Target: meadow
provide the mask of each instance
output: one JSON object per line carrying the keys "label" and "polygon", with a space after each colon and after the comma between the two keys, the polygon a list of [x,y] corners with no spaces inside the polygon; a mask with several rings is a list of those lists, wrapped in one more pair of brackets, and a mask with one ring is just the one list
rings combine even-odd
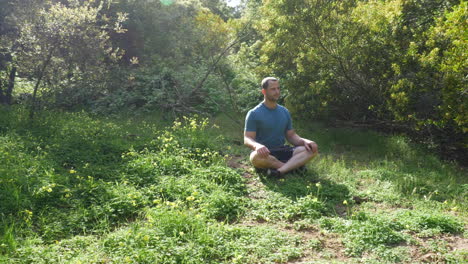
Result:
{"label": "meadow", "polygon": [[248,149],[242,145],[242,127],[225,116],[207,118],[198,116],[182,117],[174,121],[151,113],[130,116],[122,115],[103,117],[84,112],[43,111],[30,121],[25,109],[18,107],[0,108],[0,263],[465,263],[468,259],[468,179],[466,169],[440,159],[426,147],[412,143],[405,136],[384,134],[366,130],[325,126],[319,123],[294,123],[299,134],[319,143],[320,155],[307,165],[307,170],[289,174],[280,179],[273,179],[257,173],[248,164]]}

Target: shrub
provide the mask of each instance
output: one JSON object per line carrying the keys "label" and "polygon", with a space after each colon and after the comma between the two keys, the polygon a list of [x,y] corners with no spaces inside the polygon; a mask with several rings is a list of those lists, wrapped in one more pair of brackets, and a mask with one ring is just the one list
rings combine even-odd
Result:
{"label": "shrub", "polygon": [[246,179],[242,178],[238,171],[235,170],[226,166],[216,164],[211,166],[207,168],[194,168],[190,173],[195,177],[201,179],[205,179],[210,181],[220,186],[224,189],[231,192],[235,193],[237,195],[243,195],[246,193],[245,180]]}
{"label": "shrub", "polygon": [[36,153],[31,153],[26,149],[22,139],[15,134],[8,134],[4,135],[0,135],[0,202],[1,211],[4,216],[18,213],[26,209],[31,209],[33,205],[32,194],[44,187],[44,191],[49,192],[53,183],[54,173],[52,168],[44,159],[42,151],[39,147]]}
{"label": "shrub", "polygon": [[203,210],[208,217],[213,218],[217,220],[224,221],[231,221],[235,220],[242,214],[244,210],[245,200],[231,193],[223,191],[219,190],[215,191],[205,198],[207,200],[203,206]]}
{"label": "shrub", "polygon": [[168,175],[178,176],[188,174],[194,166],[194,162],[188,158],[180,151],[173,153],[168,153],[164,151],[160,152],[154,152],[146,149],[140,152],[131,151],[124,154],[126,156],[125,177],[132,182],[139,185],[153,184],[158,182],[161,175]]}
{"label": "shrub", "polygon": [[294,217],[292,218],[310,218],[314,219],[316,218],[320,218],[326,211],[324,203],[318,200],[318,198],[311,195],[307,195],[307,196],[299,198],[295,203],[293,207],[292,214]]}
{"label": "shrub", "polygon": [[346,247],[346,252],[352,256],[360,256],[365,251],[371,250],[380,245],[386,245],[384,246],[394,245],[400,242],[404,241],[404,237],[399,233],[395,231],[394,224],[384,219],[370,219],[366,221],[352,221],[350,225],[346,227],[346,231],[344,234],[344,243]]}
{"label": "shrub", "polygon": [[106,190],[106,195],[100,198],[102,206],[105,210],[103,213],[112,220],[122,220],[130,218],[136,215],[139,211],[139,209],[149,204],[149,200],[142,191],[136,188],[135,186],[123,183],[119,184],[111,184]]}
{"label": "shrub", "polygon": [[383,217],[377,216],[372,217],[360,215],[356,220],[344,220],[336,218],[321,218],[319,222],[321,227],[330,230],[343,234],[343,239],[346,249],[346,253],[352,256],[359,256],[366,251],[372,251],[375,247],[394,245],[405,240],[403,235],[396,230],[401,230],[401,226],[399,223],[391,221]]}
{"label": "shrub", "polygon": [[464,225],[461,221],[454,217],[449,215],[436,212],[428,212],[412,211],[406,210],[398,213],[396,217],[401,224],[411,231],[420,232],[431,229],[436,229],[444,233],[456,233],[464,231]]}

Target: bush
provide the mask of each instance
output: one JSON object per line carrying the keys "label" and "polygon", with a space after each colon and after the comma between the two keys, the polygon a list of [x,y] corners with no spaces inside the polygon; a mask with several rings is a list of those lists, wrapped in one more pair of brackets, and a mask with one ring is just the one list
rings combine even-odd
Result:
{"label": "bush", "polygon": [[454,217],[449,215],[436,212],[427,212],[413,211],[406,210],[398,213],[395,217],[400,220],[398,220],[406,229],[417,232],[422,232],[427,230],[434,229],[438,230],[444,233],[458,233],[464,231],[464,225],[461,221]]}
{"label": "bush", "polygon": [[236,220],[240,216],[241,216],[244,210],[245,200],[231,193],[223,191],[215,191],[205,198],[206,200],[202,206],[205,213],[208,217],[213,218],[220,221],[232,221]]}
{"label": "bush", "polygon": [[226,166],[216,164],[211,166],[207,168],[194,168],[191,172],[194,177],[201,179],[205,179],[214,183],[222,187],[224,190],[229,191],[237,195],[242,195],[246,194],[245,179],[235,170]]}
{"label": "bush", "polygon": [[15,134],[10,133],[5,135],[0,135],[0,170],[0,205],[2,217],[14,215],[26,209],[31,210],[33,206],[33,194],[42,190],[46,192],[52,191],[53,177],[53,170],[44,160],[40,148],[38,149],[37,153],[31,153],[26,149],[22,139]]}
{"label": "bush", "polygon": [[378,216],[374,216],[372,217],[361,214],[354,220],[345,220],[334,218],[321,218],[320,223],[321,227],[343,234],[343,239],[346,249],[346,253],[352,256],[358,256],[367,251],[371,251],[375,248],[381,246],[387,246],[394,245],[405,240],[404,236],[400,233],[398,231],[402,229],[401,224],[392,221],[384,217]]}
{"label": "bush", "polygon": [[394,224],[384,219],[372,219],[365,221],[352,221],[351,225],[346,228],[346,232],[344,234],[344,243],[346,247],[346,252],[352,256],[360,256],[365,251],[371,250],[380,245],[386,245],[384,246],[394,245],[405,240],[403,236],[395,230]]}

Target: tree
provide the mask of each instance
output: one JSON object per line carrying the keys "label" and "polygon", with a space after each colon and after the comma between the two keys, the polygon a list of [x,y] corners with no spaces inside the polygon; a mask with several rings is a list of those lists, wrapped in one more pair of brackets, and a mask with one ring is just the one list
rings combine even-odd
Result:
{"label": "tree", "polygon": [[116,70],[114,77],[117,82],[115,86],[110,86],[106,96],[99,99],[98,103],[103,109],[110,105],[113,109],[125,107],[153,110],[158,109],[173,115],[180,113],[199,112],[212,112],[220,109],[213,100],[221,105],[225,102],[225,97],[220,89],[223,83],[220,77],[216,75],[218,66],[224,63],[226,55],[230,53],[237,40],[237,36],[232,35],[229,23],[219,15],[212,12],[210,6],[204,6],[204,1],[180,1],[168,2],[124,0],[113,6],[107,13],[112,17],[112,13],[121,12],[128,13],[128,19],[125,24],[126,32],[116,37],[112,36],[112,40],[126,50],[120,65]]}
{"label": "tree", "polygon": [[373,0],[369,1],[350,0],[344,1],[309,0],[286,1],[272,0],[263,3],[261,17],[256,26],[261,35],[260,66],[256,69],[260,75],[275,75],[280,76],[287,91],[286,103],[294,113],[308,119],[341,120],[364,122],[410,133],[417,139],[445,148],[463,149],[463,136],[467,131],[466,74],[467,70],[466,47],[466,27],[467,5],[465,1],[396,0],[388,1]]}
{"label": "tree", "polygon": [[10,16],[15,10],[15,1],[1,0],[0,3],[1,8],[0,11],[0,104],[12,104],[12,95],[14,87],[17,69],[17,65],[15,64],[13,55],[18,48],[18,43],[15,41],[18,37],[19,30],[16,26],[16,22],[14,18]]}
{"label": "tree", "polygon": [[[41,95],[52,94],[61,88],[69,86],[85,77],[87,78],[99,71],[106,57],[117,57],[117,51],[112,48],[109,41],[109,32],[115,28],[108,25],[108,18],[102,17],[100,13],[104,6],[105,2],[87,1],[58,1],[54,3],[47,2],[37,5],[25,12],[21,8],[21,3],[17,2],[16,11],[12,16],[19,15],[16,25],[19,33],[15,43],[19,47],[16,51],[15,62],[21,75],[34,82],[30,115],[31,119],[37,109],[37,99],[41,87],[47,87],[47,90],[42,91]],[[117,18],[117,27],[124,20],[124,16]]]}

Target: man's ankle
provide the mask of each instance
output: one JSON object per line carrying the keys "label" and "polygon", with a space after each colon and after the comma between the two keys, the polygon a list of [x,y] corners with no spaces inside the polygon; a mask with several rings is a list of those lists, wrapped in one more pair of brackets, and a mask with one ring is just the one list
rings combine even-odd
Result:
{"label": "man's ankle", "polygon": [[281,177],[282,175],[282,174],[279,170],[272,168],[271,168],[267,170],[267,175],[273,177]]}

